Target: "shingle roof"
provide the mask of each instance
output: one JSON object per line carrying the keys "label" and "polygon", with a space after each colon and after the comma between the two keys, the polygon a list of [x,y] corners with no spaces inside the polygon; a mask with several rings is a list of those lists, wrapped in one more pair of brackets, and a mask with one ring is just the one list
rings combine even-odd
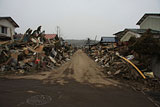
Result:
{"label": "shingle roof", "polygon": [[5,19],[6,19],[12,23],[15,27],[19,27],[19,25],[10,17],[0,17],[0,20]]}
{"label": "shingle roof", "polygon": [[160,18],[160,13],[148,13],[144,14],[142,18],[138,21],[136,25],[140,25],[148,16],[159,16]]}

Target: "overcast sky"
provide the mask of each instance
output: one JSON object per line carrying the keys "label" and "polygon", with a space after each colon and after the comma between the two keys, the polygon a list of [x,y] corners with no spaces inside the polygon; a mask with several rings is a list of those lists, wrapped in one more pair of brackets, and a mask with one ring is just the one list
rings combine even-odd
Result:
{"label": "overcast sky", "polygon": [[3,16],[11,16],[19,25],[21,27],[15,30],[19,33],[24,33],[28,28],[35,29],[40,25],[42,25],[42,29],[46,31],[46,33],[56,33],[56,26],[60,26],[62,35],[63,34],[64,39],[85,39],[89,36],[93,40],[97,34],[99,40],[100,36],[113,36],[113,34],[117,32],[126,28],[136,28],[140,27],[136,25],[136,23],[144,14],[145,13],[160,13],[160,0],[0,0],[0,15]]}

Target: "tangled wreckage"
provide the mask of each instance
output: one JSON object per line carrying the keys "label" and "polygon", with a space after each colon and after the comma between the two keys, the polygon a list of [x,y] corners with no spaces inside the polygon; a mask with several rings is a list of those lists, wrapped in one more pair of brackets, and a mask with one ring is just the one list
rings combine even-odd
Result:
{"label": "tangled wreckage", "polygon": [[159,53],[160,47],[160,32],[157,33],[158,35],[153,34],[151,30],[149,29],[139,38],[131,37],[129,41],[127,42],[107,42],[106,43],[100,42],[96,44],[89,45],[89,47],[85,47],[85,52],[96,62],[101,66],[104,68],[104,73],[109,77],[117,79],[126,80],[131,80],[141,82],[142,84],[146,83],[148,87],[160,89],[159,84],[160,84],[159,80],[160,76],[160,51]]}
{"label": "tangled wreckage", "polygon": [[18,36],[13,40],[8,40],[4,38],[0,38],[0,70],[1,72],[0,73],[1,75],[6,74],[24,74],[36,71],[44,71],[48,70],[53,69],[58,66],[59,66],[65,62],[65,61],[70,60],[70,56],[73,54],[74,50],[72,46],[70,45],[57,35],[48,35],[43,31],[41,31],[41,26],[40,26],[35,30],[33,31],[30,29],[27,30],[24,35]]}

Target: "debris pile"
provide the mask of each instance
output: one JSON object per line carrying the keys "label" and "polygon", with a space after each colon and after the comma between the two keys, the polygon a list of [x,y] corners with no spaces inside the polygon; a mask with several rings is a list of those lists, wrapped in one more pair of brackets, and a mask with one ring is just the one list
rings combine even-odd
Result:
{"label": "debris pile", "polygon": [[110,47],[112,46],[107,45],[109,46],[96,45],[98,46],[92,46],[91,48],[91,52],[90,50],[89,54],[93,59],[94,57],[95,62],[96,62],[103,67],[108,67],[109,66],[109,62],[113,60],[114,56],[113,57],[114,53],[113,48]]}
{"label": "debris pile", "polygon": [[[116,44],[111,44],[104,46],[99,44],[95,46],[92,46],[90,51],[88,53],[91,58],[95,60],[98,64],[104,68],[104,71],[103,72],[110,77],[114,77],[130,79],[133,78],[138,78],[140,77],[138,73],[131,67],[133,66],[131,66],[121,58],[115,54],[119,51],[117,51],[117,47]],[[129,57],[128,59],[134,56],[127,57]]]}
{"label": "debris pile", "polygon": [[31,29],[28,29],[23,36],[22,35],[19,39],[12,41],[0,41],[0,74],[13,73],[19,74],[23,74],[36,71],[45,71],[50,69],[54,69],[55,67],[59,66],[65,62],[66,61],[70,60],[70,56],[73,54],[74,50],[72,46],[65,42],[64,41],[63,39],[58,37],[57,35],[53,38],[46,38],[45,33],[44,31],[41,31],[41,26],[36,29],[37,30],[32,31]]}
{"label": "debris pile", "polygon": [[117,79],[128,83],[132,86],[137,88],[141,90],[151,90],[149,89],[156,90],[160,90],[160,50],[160,35],[154,35],[149,31],[151,30],[147,30],[147,32],[143,34],[140,38],[136,38],[132,37],[131,38],[128,42],[118,44],[112,43],[101,44],[99,43],[94,45],[90,45],[89,48],[85,48],[85,52],[96,62],[101,66],[105,69],[104,70],[103,73],[107,76],[111,78]]}
{"label": "debris pile", "polygon": [[140,38],[131,38],[130,41],[121,46],[117,46],[114,44],[107,44],[105,45],[101,44],[91,45],[89,49],[85,50],[89,56],[95,60],[95,62],[96,62],[104,68],[104,73],[110,77],[116,77],[130,80],[134,80],[157,79],[157,81],[160,77],[160,63],[159,59],[160,53],[158,50],[160,50],[160,35],[155,35],[153,36],[150,32],[150,30],[147,31],[147,32],[143,34]]}

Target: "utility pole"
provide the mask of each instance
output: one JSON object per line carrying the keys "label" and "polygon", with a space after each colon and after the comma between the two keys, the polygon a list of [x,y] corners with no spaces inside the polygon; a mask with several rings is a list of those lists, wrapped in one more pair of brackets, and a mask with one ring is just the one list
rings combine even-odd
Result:
{"label": "utility pole", "polygon": [[61,36],[60,27],[58,25],[57,27],[57,34],[60,39]]}
{"label": "utility pole", "polygon": [[57,34],[59,38],[59,26],[57,26]]}
{"label": "utility pole", "polygon": [[97,35],[95,37],[95,42],[96,44]]}

